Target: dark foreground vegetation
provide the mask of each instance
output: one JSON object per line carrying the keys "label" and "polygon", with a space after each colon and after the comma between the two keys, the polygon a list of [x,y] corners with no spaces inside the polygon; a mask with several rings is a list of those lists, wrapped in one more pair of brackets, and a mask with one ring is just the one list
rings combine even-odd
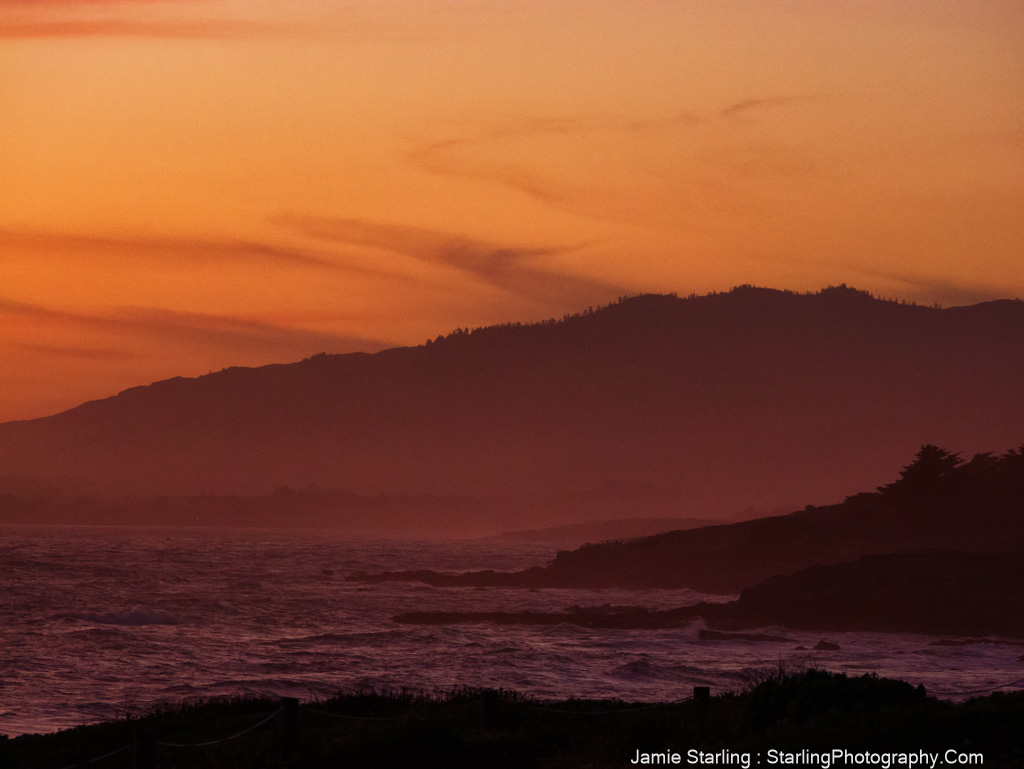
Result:
{"label": "dark foreground vegetation", "polygon": [[[1024,744],[1018,728],[1024,721],[1024,692],[991,695],[959,704],[937,700],[907,683],[868,675],[857,678],[815,670],[792,675],[768,668],[753,675],[746,691],[705,698],[681,691],[682,701],[658,704],[573,700],[554,703],[526,699],[510,691],[464,690],[441,696],[362,693],[311,704],[247,699],[167,706],[143,716],[46,735],[26,735],[0,743],[0,766],[39,769],[74,766],[114,751],[114,755],[86,764],[91,767],[193,768],[274,767],[313,769],[343,767],[483,768],[628,767],[639,753],[679,753],[681,765],[742,765],[743,754],[749,754],[752,765],[770,765],[768,750],[784,751],[796,760],[775,762],[787,766],[823,766],[792,754],[846,749],[852,752],[926,751],[944,756],[982,755],[984,767],[1024,767]],[[691,762],[702,755],[719,759]]]}

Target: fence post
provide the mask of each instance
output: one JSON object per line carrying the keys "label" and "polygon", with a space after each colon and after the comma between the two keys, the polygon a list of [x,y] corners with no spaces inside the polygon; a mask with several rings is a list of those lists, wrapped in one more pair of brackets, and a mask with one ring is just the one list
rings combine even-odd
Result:
{"label": "fence post", "polygon": [[298,745],[298,711],[299,699],[291,697],[281,697],[281,704],[282,710],[281,717],[281,749],[285,755],[294,752]]}
{"label": "fence post", "polygon": [[152,733],[144,733],[140,734],[135,744],[133,765],[135,769],[155,769],[156,738]]}

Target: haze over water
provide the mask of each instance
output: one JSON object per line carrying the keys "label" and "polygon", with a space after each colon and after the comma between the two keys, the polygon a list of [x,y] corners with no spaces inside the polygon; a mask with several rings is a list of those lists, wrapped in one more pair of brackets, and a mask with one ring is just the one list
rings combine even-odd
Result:
{"label": "haze over water", "polygon": [[[406,611],[560,611],[571,605],[638,605],[665,609],[710,598],[689,590],[437,589],[410,582],[364,586],[343,581],[349,571],[431,568],[454,571],[488,568],[511,570],[543,564],[555,555],[552,546],[486,543],[345,539],[323,531],[250,531],[68,527],[3,527],[0,531],[0,575],[6,588],[0,608],[0,733],[42,732],[109,719],[161,701],[236,694],[314,698],[358,689],[443,691],[462,686],[511,688],[537,698],[591,697],[662,701],[689,696],[694,685],[710,685],[715,692],[742,689],[750,672],[779,664],[810,665],[857,675],[871,671],[925,685],[930,694],[958,698],[1019,679],[1020,645],[931,646],[934,637],[902,634],[820,633],[767,629],[798,643],[701,642],[697,626],[657,631],[593,630],[570,625],[539,627],[474,624],[428,627],[395,624],[390,617]],[[822,637],[840,644],[838,652],[796,651],[795,646],[813,647]]]}

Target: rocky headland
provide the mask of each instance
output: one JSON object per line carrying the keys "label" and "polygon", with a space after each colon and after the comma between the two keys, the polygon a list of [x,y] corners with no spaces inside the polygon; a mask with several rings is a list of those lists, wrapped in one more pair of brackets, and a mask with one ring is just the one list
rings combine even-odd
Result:
{"label": "rocky headland", "polygon": [[619,629],[653,629],[681,627],[700,617],[712,629],[701,640],[748,640],[782,642],[792,640],[782,637],[721,632],[781,625],[796,630],[892,632],[909,632],[935,635],[1024,637],[1024,552],[988,553],[923,551],[864,556],[854,562],[807,568],[795,574],[775,577],[742,592],[736,602],[704,603],[659,612],[641,607],[575,607],[562,613],[528,612],[417,612],[395,616],[397,622],[415,624],[447,624],[477,622],[544,625],[568,623],[590,628]]}

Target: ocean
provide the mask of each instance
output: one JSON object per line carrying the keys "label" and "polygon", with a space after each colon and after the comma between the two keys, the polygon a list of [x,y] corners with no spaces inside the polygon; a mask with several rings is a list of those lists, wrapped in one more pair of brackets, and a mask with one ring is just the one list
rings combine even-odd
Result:
{"label": "ocean", "polygon": [[[470,540],[452,542],[356,538],[329,531],[238,530],[6,526],[0,534],[0,734],[47,732],[143,712],[157,703],[231,695],[293,696],[308,700],[359,690],[441,692],[462,687],[506,687],[536,698],[616,698],[628,701],[665,701],[687,697],[696,685],[710,686],[713,693],[743,689],[768,669],[815,667],[856,675],[871,673],[905,680],[943,698],[960,699],[1005,687],[1024,676],[1023,645],[1008,642],[941,645],[936,637],[906,634],[802,632],[773,626],[755,631],[792,638],[794,643],[699,640],[700,623],[669,630],[593,630],[575,626],[399,625],[391,617],[407,611],[560,611],[570,606],[637,605],[661,609],[726,598],[685,590],[613,590],[436,588],[414,583],[357,584],[344,581],[348,572],[412,569],[455,571],[482,569],[515,570],[548,563],[555,555],[555,546]],[[820,639],[839,644],[838,651],[813,651]]]}

